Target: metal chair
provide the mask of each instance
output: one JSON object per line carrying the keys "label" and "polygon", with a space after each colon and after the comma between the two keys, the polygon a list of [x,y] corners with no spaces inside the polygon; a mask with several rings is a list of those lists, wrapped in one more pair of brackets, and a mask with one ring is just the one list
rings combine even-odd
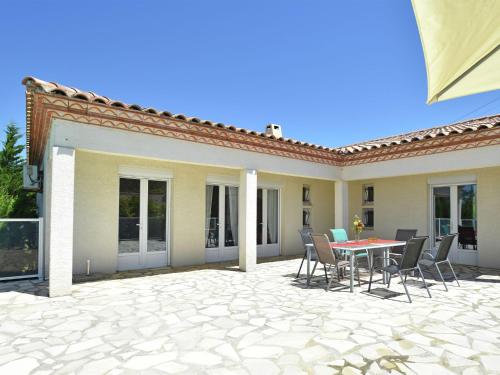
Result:
{"label": "metal chair", "polygon": [[346,230],[342,228],[336,228],[334,229],[330,229],[331,234],[334,241],[339,243],[348,241],[348,238]]}
{"label": "metal chair", "polygon": [[446,291],[448,291],[448,289],[442,274],[439,267],[439,264],[446,263],[448,264],[459,287],[460,285],[456,275],[451,264],[448,259],[449,252],[451,248],[453,242],[457,234],[450,234],[448,235],[442,236],[439,245],[436,255],[434,257],[431,253],[431,250],[425,250],[423,258],[419,261],[419,265],[426,268],[430,268],[433,266],[435,267],[441,279]]}
{"label": "metal chair", "polygon": [[472,246],[473,250],[477,250],[477,245],[476,232],[473,227],[470,227],[458,226],[458,243],[462,248],[463,249],[468,249],[469,245]]}
{"label": "metal chair", "polygon": [[[340,243],[349,241],[348,240],[348,238],[346,230],[342,228],[337,228],[333,229],[330,229],[334,242]],[[355,257],[355,265],[357,269],[358,267],[358,258],[365,258],[367,259],[368,269],[372,268],[371,267],[370,261],[370,257],[368,257],[368,252],[356,252]],[[340,252],[341,254],[345,256],[345,252],[341,251]]]}
{"label": "metal chair", "polygon": [[304,247],[304,255],[301,262],[296,278],[298,278],[300,274],[301,269],[305,260],[307,259],[307,255],[308,247],[309,245],[311,248],[311,260],[315,260],[315,264],[312,272],[310,276],[311,278],[313,274],[315,269],[318,262],[316,254],[314,250],[314,245],[313,247],[311,236],[310,236],[313,232],[312,228],[304,228],[298,231],[301,237],[302,242]]}
{"label": "metal chair", "polygon": [[[384,262],[388,261],[389,265],[382,265],[381,270],[389,274],[389,278],[387,288],[389,288],[392,276],[398,274],[400,278],[410,303],[412,303],[412,301],[406,285],[406,278],[411,271],[418,271],[420,276],[421,276],[425,287],[430,298],[431,298],[431,295],[422,272],[419,266],[419,260],[422,254],[424,244],[428,237],[415,237],[408,240],[405,246],[400,264],[393,258],[378,257],[374,259],[373,265],[370,271],[370,277],[368,291],[369,293],[371,291],[371,287],[374,268],[375,268],[376,260],[383,260]],[[405,276],[403,279],[403,273]]]}
{"label": "metal chair", "polygon": [[[311,234],[311,236],[318,259],[319,263],[323,264],[327,283],[326,291],[329,290],[334,277],[334,271],[338,272],[337,273],[337,278],[340,282],[341,275],[340,271],[345,270],[349,263],[348,261],[337,259],[334,252],[330,246],[330,243],[327,234]],[[328,265],[331,272],[331,276],[330,281],[328,281],[327,267]],[[358,272],[358,283],[360,283],[359,274],[359,269]]]}
{"label": "metal chair", "polygon": [[[417,229],[397,229],[395,239],[397,241],[405,241],[405,242],[414,237],[416,237],[417,231]],[[396,257],[401,257],[404,250],[404,246],[394,246],[391,250],[390,255],[392,255]]]}

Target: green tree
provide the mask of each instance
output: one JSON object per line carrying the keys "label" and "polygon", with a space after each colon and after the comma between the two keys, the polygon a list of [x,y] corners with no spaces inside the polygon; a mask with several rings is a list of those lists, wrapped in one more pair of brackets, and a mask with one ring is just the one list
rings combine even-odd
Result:
{"label": "green tree", "polygon": [[3,147],[0,151],[0,217],[9,217],[13,218],[30,217],[37,217],[36,200],[36,193],[27,191],[23,189],[23,179],[22,174],[24,159],[22,154],[24,149],[24,145],[18,143],[22,136],[16,124],[12,123],[7,125],[5,133],[5,139],[3,143]]}

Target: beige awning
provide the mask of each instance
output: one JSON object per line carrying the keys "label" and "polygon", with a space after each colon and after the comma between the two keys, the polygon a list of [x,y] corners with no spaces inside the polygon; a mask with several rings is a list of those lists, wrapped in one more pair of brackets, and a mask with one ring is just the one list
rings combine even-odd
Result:
{"label": "beige awning", "polygon": [[439,101],[482,92],[500,89],[500,0],[412,0],[413,7],[417,22],[423,49],[426,64],[428,83],[428,104]]}

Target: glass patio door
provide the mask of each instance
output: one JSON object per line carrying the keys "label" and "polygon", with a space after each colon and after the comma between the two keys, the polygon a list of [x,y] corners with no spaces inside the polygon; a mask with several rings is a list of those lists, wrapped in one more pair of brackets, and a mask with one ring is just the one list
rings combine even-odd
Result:
{"label": "glass patio door", "polygon": [[452,246],[449,257],[451,262],[469,265],[477,265],[478,254],[477,239],[477,185],[473,183],[458,184],[432,187],[432,210],[431,243],[434,249],[438,247],[441,236],[453,233],[458,235]]}
{"label": "glass patio door", "polygon": [[168,262],[167,252],[168,248],[168,206],[168,183],[164,180],[152,180],[144,178],[135,178],[121,177],[119,184],[119,219],[118,242],[118,270],[125,270],[166,266]]}
{"label": "glass patio door", "polygon": [[238,259],[238,187],[226,185],[206,185],[205,236],[205,246],[206,262],[212,262],[225,261]]}
{"label": "glass patio door", "polygon": [[259,188],[257,191],[257,257],[276,256],[280,255],[279,236],[279,189],[271,189]]}

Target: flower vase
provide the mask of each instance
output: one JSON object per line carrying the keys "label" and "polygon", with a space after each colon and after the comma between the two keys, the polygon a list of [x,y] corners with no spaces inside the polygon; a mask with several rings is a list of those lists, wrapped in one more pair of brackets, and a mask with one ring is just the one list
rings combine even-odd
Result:
{"label": "flower vase", "polygon": [[356,241],[360,241],[360,232],[355,232],[355,239]]}

